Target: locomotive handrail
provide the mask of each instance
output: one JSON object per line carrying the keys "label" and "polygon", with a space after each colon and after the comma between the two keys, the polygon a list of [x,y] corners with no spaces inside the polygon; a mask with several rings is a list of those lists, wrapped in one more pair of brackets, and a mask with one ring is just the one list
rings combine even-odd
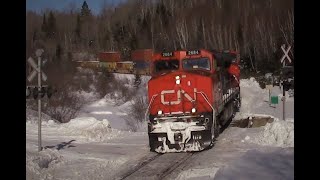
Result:
{"label": "locomotive handrail", "polygon": [[158,94],[154,94],[156,95],[153,95],[147,109],[145,115],[145,121],[147,121],[147,115],[149,111],[150,107],[153,102],[156,96],[157,98]]}
{"label": "locomotive handrail", "polygon": [[208,99],[206,98],[207,96],[204,92],[200,91],[202,92],[195,92],[201,94],[205,100],[211,108],[214,112],[215,111],[213,106],[209,103]]}
{"label": "locomotive handrail", "polygon": [[[200,91],[202,92],[197,92],[195,93],[200,93],[205,100],[211,108],[213,110],[212,114],[213,112],[213,117],[212,117],[214,122],[215,121],[216,121],[215,115],[215,111],[214,107],[210,104],[207,98],[206,99],[207,96],[204,92]],[[216,125],[217,124],[213,122],[214,124],[212,125]]]}
{"label": "locomotive handrail", "polygon": [[234,78],[237,82],[238,83],[240,83],[236,76],[234,74],[233,76]]}

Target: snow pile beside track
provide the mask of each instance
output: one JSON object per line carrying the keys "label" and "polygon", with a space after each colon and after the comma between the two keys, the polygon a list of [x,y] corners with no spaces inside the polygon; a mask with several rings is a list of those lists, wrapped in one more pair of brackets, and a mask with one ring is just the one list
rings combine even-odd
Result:
{"label": "snow pile beside track", "polygon": [[[277,118],[282,118],[283,108],[281,99],[282,97],[282,92],[278,86],[274,86],[271,91],[271,96],[278,96],[278,104],[270,105],[269,94],[269,90],[260,88],[259,83],[253,78],[248,79],[240,79],[241,106],[240,110],[239,115],[246,114],[264,114],[273,116]],[[289,96],[286,92],[287,99],[286,97],[286,119],[294,119],[294,98]]]}
{"label": "snow pile beside track", "polygon": [[262,145],[270,146],[283,147],[294,147],[294,125],[293,121],[286,121],[275,119],[276,120],[272,123],[267,123],[263,130],[258,136],[258,137],[253,139],[253,142]]}
{"label": "snow pile beside track", "polygon": [[[82,100],[86,102],[90,102],[96,100],[97,96],[97,94],[93,92],[95,92],[95,90],[91,91],[92,92],[88,92],[81,90],[83,91],[77,91],[73,92],[77,97],[82,99]],[[91,87],[91,89],[94,89],[94,87]]]}
{"label": "snow pile beside track", "polygon": [[121,135],[121,132],[117,130],[111,128],[109,121],[107,119],[103,119],[101,122],[93,117],[80,117],[82,118],[78,118],[72,119],[69,123],[63,124],[62,124],[59,130],[60,131],[64,132],[71,135],[83,137],[86,141],[92,141],[99,142],[112,139],[113,138],[119,136],[120,133]]}
{"label": "snow pile beside track", "polygon": [[250,79],[242,79],[240,80],[240,84],[241,88],[243,87],[252,89],[256,91],[264,92],[263,88],[262,90],[259,84],[255,79],[256,78],[251,77]]}
{"label": "snow pile beside track", "polygon": [[[26,108],[26,121],[29,122],[27,121],[32,121],[37,122],[38,120],[38,111],[33,110],[29,108]],[[52,118],[46,114],[42,112],[41,115],[42,121],[47,121],[52,120],[54,119]],[[55,120],[54,120],[54,121],[59,122]]]}
{"label": "snow pile beside track", "polygon": [[32,179],[49,179],[51,178],[46,174],[42,172],[48,171],[55,168],[59,166],[65,162],[64,158],[58,151],[58,150],[45,149],[40,152],[32,153],[31,153],[26,156],[26,171],[27,177],[32,177]]}

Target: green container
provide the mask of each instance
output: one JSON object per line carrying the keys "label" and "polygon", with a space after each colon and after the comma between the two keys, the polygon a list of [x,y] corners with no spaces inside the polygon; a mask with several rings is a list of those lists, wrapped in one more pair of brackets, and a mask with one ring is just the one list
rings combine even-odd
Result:
{"label": "green container", "polygon": [[271,104],[278,104],[278,96],[271,96]]}

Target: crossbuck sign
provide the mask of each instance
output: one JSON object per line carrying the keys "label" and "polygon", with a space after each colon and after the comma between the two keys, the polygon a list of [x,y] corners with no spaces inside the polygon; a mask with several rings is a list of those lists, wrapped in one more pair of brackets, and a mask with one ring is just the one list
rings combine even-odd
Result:
{"label": "crossbuck sign", "polygon": [[[38,68],[38,67],[34,61],[32,57],[31,57],[27,60],[29,63],[33,68],[33,71],[32,72],[27,78],[30,83],[33,79],[34,79],[38,72],[39,74],[40,72],[40,68]],[[42,71],[41,74],[42,76],[42,80],[45,81],[47,80],[47,78],[46,74]]]}
{"label": "crossbuck sign", "polygon": [[285,45],[284,43],[281,47],[281,48],[284,53],[284,54],[280,61],[281,61],[282,64],[283,62],[283,67],[286,65],[285,60],[286,57],[291,64],[291,59],[288,54],[291,48],[290,44],[287,50],[285,50]]}

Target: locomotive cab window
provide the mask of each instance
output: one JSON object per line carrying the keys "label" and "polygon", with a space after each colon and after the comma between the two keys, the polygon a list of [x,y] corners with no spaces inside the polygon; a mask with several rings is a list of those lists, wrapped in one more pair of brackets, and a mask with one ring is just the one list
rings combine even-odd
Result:
{"label": "locomotive cab window", "polygon": [[197,69],[210,70],[210,62],[208,58],[192,58],[188,59],[184,59],[183,62],[183,69],[188,70],[195,70]]}
{"label": "locomotive cab window", "polygon": [[159,61],[155,61],[154,66],[155,68],[155,72],[168,71],[174,70],[178,70],[179,68],[179,61],[177,60],[157,60]]}

